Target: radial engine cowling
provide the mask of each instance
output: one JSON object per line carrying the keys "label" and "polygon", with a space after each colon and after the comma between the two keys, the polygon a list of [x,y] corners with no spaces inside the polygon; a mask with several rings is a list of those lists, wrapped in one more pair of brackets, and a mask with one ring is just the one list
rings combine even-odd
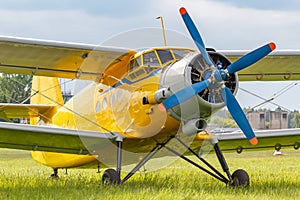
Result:
{"label": "radial engine cowling", "polygon": [[[169,88],[173,94],[181,89],[201,81],[206,80],[211,77],[213,71],[212,67],[207,65],[202,56],[201,53],[195,52],[189,54],[179,61],[172,64],[163,70],[160,84],[162,88]],[[206,119],[212,114],[225,106],[224,102],[221,95],[221,83],[217,82],[212,84],[206,89],[181,104],[170,109],[168,111],[170,115],[179,120],[188,121],[192,119]],[[226,69],[231,63],[226,57],[221,54],[214,51],[208,51],[211,59],[214,63],[216,68],[217,67],[220,69]],[[224,80],[225,86],[229,88],[231,92],[235,95],[237,91],[238,87],[238,78],[236,73],[231,74]]]}

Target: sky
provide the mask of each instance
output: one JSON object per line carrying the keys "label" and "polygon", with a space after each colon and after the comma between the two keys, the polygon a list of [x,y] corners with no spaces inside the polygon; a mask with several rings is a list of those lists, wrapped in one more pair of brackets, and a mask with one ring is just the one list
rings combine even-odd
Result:
{"label": "sky", "polygon": [[[132,30],[148,27],[161,28],[160,21],[154,18],[162,15],[166,28],[189,38],[188,34],[177,9],[182,6],[186,7],[201,33],[204,39],[206,46],[221,50],[250,50],[274,40],[278,49],[300,49],[300,1],[296,0],[253,0],[249,1],[231,0],[149,0],[142,1],[138,0],[122,0],[42,0],[11,0],[1,1],[0,14],[0,35],[4,35],[73,42],[96,44],[104,44],[113,36]],[[277,94],[281,89],[294,84],[287,92],[275,98],[274,102],[291,110],[300,110],[300,106],[295,95],[300,89],[297,82],[261,83],[240,83],[241,90],[239,90],[237,97],[243,107],[252,107],[262,102],[259,98],[251,96],[243,90],[249,90],[262,97],[267,99]],[[155,39],[153,45],[160,44],[162,40]],[[265,104],[265,107],[275,108],[270,104]],[[144,34],[137,38],[144,39]]]}

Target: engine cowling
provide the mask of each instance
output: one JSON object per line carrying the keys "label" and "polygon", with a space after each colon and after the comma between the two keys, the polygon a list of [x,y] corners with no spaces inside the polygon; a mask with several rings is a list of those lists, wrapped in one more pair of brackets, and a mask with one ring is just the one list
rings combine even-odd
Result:
{"label": "engine cowling", "polygon": [[[194,52],[189,54],[182,59],[172,64],[163,70],[160,82],[161,88],[170,88],[171,92],[174,93],[185,87],[189,86],[195,83],[208,79],[212,74],[212,67],[207,65],[201,53]],[[170,109],[168,111],[170,115],[179,120],[188,121],[192,119],[206,119],[212,114],[225,106],[224,102],[221,95],[221,84],[217,82],[212,84],[206,89],[181,104]],[[222,69],[226,69],[231,63],[225,56],[217,52],[213,51],[208,51],[211,59],[217,68]],[[236,73],[231,74],[224,80],[225,86],[229,88],[231,92],[235,95],[237,91],[238,87],[238,77]]]}

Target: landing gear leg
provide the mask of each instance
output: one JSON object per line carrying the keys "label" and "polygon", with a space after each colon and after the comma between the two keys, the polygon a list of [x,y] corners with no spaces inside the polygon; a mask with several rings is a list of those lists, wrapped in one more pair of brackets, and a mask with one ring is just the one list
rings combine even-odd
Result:
{"label": "landing gear leg", "polygon": [[155,147],[142,159],[140,161],[121,181],[120,177],[121,169],[122,149],[122,144],[123,138],[122,138],[119,140],[117,140],[118,151],[117,154],[117,166],[116,170],[112,169],[108,169],[104,171],[104,173],[102,177],[102,184],[106,185],[111,184],[121,184],[128,180],[131,177],[143,166],[161,149],[174,137],[170,137],[163,143],[157,143]]}
{"label": "landing gear leg", "polygon": [[210,164],[203,158],[197,153],[183,142],[183,141],[179,139],[181,138],[175,137],[176,140],[186,148],[199,159],[202,163],[206,165],[210,170],[206,169],[187,157],[177,152],[173,149],[169,147],[165,146],[165,148],[179,157],[198,168],[213,177],[223,182],[227,185],[236,186],[249,186],[249,177],[247,173],[243,170],[240,169],[235,171],[232,175],[230,174],[228,166],[220,148],[218,144],[218,142],[217,138],[211,138],[211,143],[214,147],[215,152],[224,172],[225,172],[228,177],[227,179],[221,172],[220,172]]}
{"label": "landing gear leg", "polygon": [[50,175],[50,178],[59,178],[58,173],[58,169],[56,168],[52,169],[54,170],[54,173]]}
{"label": "landing gear leg", "polygon": [[119,136],[118,136],[116,140],[117,144],[117,165],[116,170],[112,169],[108,169],[104,171],[102,178],[102,184],[104,185],[108,185],[112,184],[117,185],[115,184],[120,184],[121,180],[120,176],[121,174],[122,156],[122,151],[123,137]]}
{"label": "landing gear leg", "polygon": [[231,176],[231,174],[229,170],[229,168],[221,150],[218,144],[218,140],[215,138],[214,137],[211,141],[213,145],[218,159],[223,170],[226,174],[229,180],[229,184],[232,186],[249,186],[250,182],[247,172],[241,169],[236,170]]}

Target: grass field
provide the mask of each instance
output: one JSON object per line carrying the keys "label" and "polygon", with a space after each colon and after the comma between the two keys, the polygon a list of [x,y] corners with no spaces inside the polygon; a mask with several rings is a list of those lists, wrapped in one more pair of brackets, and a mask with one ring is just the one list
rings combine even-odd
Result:
{"label": "grass field", "polygon": [[[253,152],[246,152],[240,155],[235,153],[225,154],[227,161],[232,172],[239,168],[243,168],[249,173],[251,184],[250,188],[231,188],[205,174],[189,164],[179,160],[167,168],[162,169],[155,172],[135,174],[130,180],[123,185],[119,186],[101,186],[101,174],[96,173],[96,169],[70,169],[67,176],[64,174],[64,170],[60,170],[60,179],[57,180],[48,178],[52,170],[39,164],[32,160],[28,152],[14,150],[0,149],[0,199],[123,199],[212,199],[300,199],[300,151],[283,149],[284,156],[273,156],[273,151]],[[219,166],[214,155],[208,155],[207,159],[216,166]]]}

